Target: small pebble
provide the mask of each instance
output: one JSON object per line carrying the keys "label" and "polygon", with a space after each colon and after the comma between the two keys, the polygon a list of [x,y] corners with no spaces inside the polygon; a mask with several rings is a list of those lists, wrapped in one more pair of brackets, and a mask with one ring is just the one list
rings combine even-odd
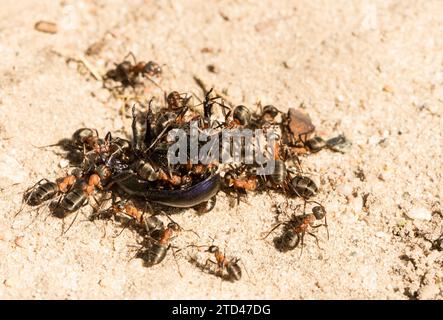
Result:
{"label": "small pebble", "polygon": [[210,64],[212,65],[208,65],[207,68],[209,72],[217,74],[218,72],[219,74],[219,70],[217,66]]}
{"label": "small pebble", "polygon": [[9,279],[5,279],[3,282],[3,285],[7,287],[12,287],[13,285]]}
{"label": "small pebble", "polygon": [[40,21],[36,23],[34,27],[36,30],[41,32],[53,34],[57,33],[57,24],[56,24],[52,22],[44,21]]}
{"label": "small pebble", "polygon": [[368,139],[368,144],[372,146],[373,146],[377,145],[380,141],[381,140],[379,136],[374,136],[376,135],[372,136]]}
{"label": "small pebble", "polygon": [[6,228],[0,225],[0,241],[11,241],[13,238],[13,234],[11,230],[12,229]]}
{"label": "small pebble", "polygon": [[350,202],[350,205],[355,213],[357,214],[361,213],[363,208],[362,199],[359,197],[355,198]]}
{"label": "small pebble", "polygon": [[26,175],[25,171],[22,165],[13,157],[9,155],[5,154],[0,157],[0,178],[5,178],[9,180],[13,183],[21,183],[25,181]]}
{"label": "small pebble", "polygon": [[15,238],[14,242],[17,247],[24,248],[24,238],[23,236],[19,236]]}
{"label": "small pebble", "polygon": [[69,161],[67,159],[64,159],[60,160],[59,164],[60,168],[65,168],[69,165]]}
{"label": "small pebble", "polygon": [[336,190],[337,190],[337,192],[347,198],[352,196],[353,188],[350,184],[342,184],[338,186]]}
{"label": "small pebble", "polygon": [[375,233],[375,236],[382,239],[388,239],[389,237],[386,233],[382,231],[379,231]]}
{"label": "small pebble", "polygon": [[394,93],[394,88],[393,90],[392,86],[388,85],[384,85],[383,87],[383,91],[389,93]]}
{"label": "small pebble", "polygon": [[432,217],[432,213],[428,210],[426,208],[420,207],[415,207],[406,212],[406,216],[407,216],[411,219],[419,220],[423,220],[430,221]]}
{"label": "small pebble", "polygon": [[430,284],[422,287],[420,289],[418,295],[419,293],[419,299],[424,300],[426,300],[435,299],[437,295],[438,295],[440,291],[439,287],[435,284]]}

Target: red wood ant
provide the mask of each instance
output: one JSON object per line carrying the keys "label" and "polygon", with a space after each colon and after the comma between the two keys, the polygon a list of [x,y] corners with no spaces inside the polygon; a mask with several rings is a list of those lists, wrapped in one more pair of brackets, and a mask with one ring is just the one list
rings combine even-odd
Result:
{"label": "red wood ant", "polygon": [[[146,266],[150,267],[162,262],[166,256],[167,252],[170,248],[174,249],[175,247],[170,243],[174,236],[176,234],[182,231],[191,231],[199,237],[197,233],[191,230],[185,230],[177,223],[167,216],[170,222],[165,229],[162,222],[154,216],[150,216],[145,223],[147,234],[144,238],[149,242],[147,249],[137,254],[137,256],[143,259]],[[175,251],[173,250],[174,259],[175,257]]]}
{"label": "red wood ant", "polygon": [[[300,215],[299,216],[293,215],[290,220],[279,223],[270,230],[262,239],[266,239],[275,229],[281,225],[285,226],[283,234],[275,239],[276,246],[283,251],[293,250],[295,248],[301,243],[302,249],[300,256],[303,253],[304,237],[306,233],[315,238],[318,247],[320,248],[318,238],[316,235],[309,231],[309,229],[318,228],[322,226],[326,227],[328,239],[329,239],[329,232],[327,227],[326,212],[324,206],[313,201],[309,201],[319,204],[312,208],[312,213]],[[316,225],[314,224],[316,221],[324,218],[324,223]]]}
{"label": "red wood ant", "polygon": [[192,247],[199,247],[197,248],[208,247],[205,251],[214,255],[215,261],[211,260],[210,258],[206,259],[204,264],[197,261],[195,257],[189,256],[190,262],[200,268],[201,270],[210,274],[213,274],[227,281],[237,281],[241,279],[242,273],[241,268],[238,263],[239,263],[240,259],[235,257],[228,259],[224,253],[220,250],[218,246],[213,245],[207,246],[203,246],[189,245]]}
{"label": "red wood ant", "polygon": [[69,175],[65,177],[57,179],[57,181],[53,182],[46,179],[42,179],[33,186],[27,189],[24,193],[23,200],[23,204],[19,211],[14,215],[17,216],[23,209],[23,205],[26,204],[32,206],[38,206],[60,194],[65,194],[70,190],[77,180],[78,177],[75,175]]}
{"label": "red wood ant", "polygon": [[[109,70],[106,74],[105,79],[111,79],[115,81],[119,82],[125,87],[129,86],[134,87],[139,84],[138,80],[139,76],[146,78],[157,86],[159,85],[153,80],[150,78],[152,77],[161,75],[162,71],[160,65],[155,62],[151,61],[147,62],[140,61],[138,62],[135,56],[131,51],[124,58],[122,63],[115,64],[115,69]],[[132,64],[130,61],[126,60],[128,57],[132,57],[134,63]]]}

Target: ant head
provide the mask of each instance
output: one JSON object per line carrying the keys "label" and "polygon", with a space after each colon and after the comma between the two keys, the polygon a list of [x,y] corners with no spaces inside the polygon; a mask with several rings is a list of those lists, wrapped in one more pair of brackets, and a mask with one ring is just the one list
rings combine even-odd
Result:
{"label": "ant head", "polygon": [[312,208],[312,212],[316,218],[318,220],[323,219],[325,217],[326,213],[326,211],[324,207],[319,205]]}
{"label": "ant head", "polygon": [[98,175],[100,179],[100,180],[104,180],[108,179],[111,175],[112,174],[111,169],[107,166],[103,164],[97,167],[96,172]]}
{"label": "ant head", "polygon": [[266,105],[263,109],[263,115],[267,114],[271,116],[273,118],[275,118],[278,114],[280,112],[277,108],[272,105]]}
{"label": "ant head", "polygon": [[207,250],[207,252],[212,253],[217,253],[215,252],[219,251],[219,247],[214,245],[211,245]]}
{"label": "ant head", "polygon": [[150,61],[146,63],[143,68],[143,73],[145,73],[149,75],[154,75],[159,74],[163,71],[162,70],[159,64],[153,61]]}
{"label": "ant head", "polygon": [[112,137],[111,132],[108,132],[105,137],[104,140],[105,142],[109,143],[112,139]]}
{"label": "ant head", "polygon": [[167,227],[172,230],[178,232],[176,231],[180,231],[181,228],[180,227],[176,222],[172,222],[168,223]]}
{"label": "ant head", "polygon": [[231,185],[231,180],[234,179],[235,179],[235,175],[231,172],[229,172],[229,171],[225,173],[224,177],[224,181],[225,181],[227,185]]}
{"label": "ant head", "polygon": [[83,170],[79,168],[75,168],[71,171],[71,175],[75,176],[76,178],[80,178],[83,174]]}
{"label": "ant head", "polygon": [[98,137],[98,133],[95,129],[87,128],[81,128],[77,130],[73,133],[72,140],[76,143],[83,144],[86,139],[94,137]]}
{"label": "ant head", "polygon": [[125,206],[126,203],[121,201],[120,201],[118,202],[117,202],[112,205],[112,209],[117,210],[123,210]]}
{"label": "ant head", "polygon": [[251,116],[249,109],[243,105],[239,105],[235,107],[233,111],[233,116],[234,120],[237,120],[240,125],[245,125],[248,123],[249,123]]}

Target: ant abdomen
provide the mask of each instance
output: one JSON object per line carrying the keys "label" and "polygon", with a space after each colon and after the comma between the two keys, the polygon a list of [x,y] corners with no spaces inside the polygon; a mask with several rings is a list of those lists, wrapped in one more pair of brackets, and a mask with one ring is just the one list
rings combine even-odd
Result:
{"label": "ant abdomen", "polygon": [[26,198],[26,204],[33,206],[39,205],[48,200],[53,198],[59,191],[58,185],[56,183],[49,181],[46,182],[37,186],[37,188],[31,191],[30,192]]}
{"label": "ant abdomen", "polygon": [[236,263],[238,262],[231,262],[227,267],[227,271],[230,279],[235,280],[237,281],[241,279],[242,273],[240,266]]}
{"label": "ant abdomen", "polygon": [[149,249],[144,252],[143,257],[142,257],[147,267],[148,266],[152,266],[158,264],[162,262],[166,256],[168,250],[168,246],[165,246],[165,245],[158,242],[153,242]]}
{"label": "ant abdomen", "polygon": [[274,162],[274,166],[275,166],[274,170],[270,177],[271,177],[272,182],[276,184],[280,184],[284,182],[286,180],[287,172],[285,163],[281,160],[275,160]]}
{"label": "ant abdomen", "polygon": [[306,176],[297,176],[292,179],[291,184],[293,190],[296,194],[296,195],[300,196],[304,198],[309,198],[313,196],[317,193],[318,189],[318,188],[314,181],[308,177]]}
{"label": "ant abdomen", "polygon": [[295,249],[298,245],[300,240],[299,235],[292,229],[288,230],[282,234],[279,240],[282,249],[290,250]]}

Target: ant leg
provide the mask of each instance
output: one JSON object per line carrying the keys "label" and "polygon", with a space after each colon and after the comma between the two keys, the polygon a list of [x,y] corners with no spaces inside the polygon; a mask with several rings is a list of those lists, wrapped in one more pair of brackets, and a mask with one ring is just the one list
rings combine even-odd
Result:
{"label": "ant leg", "polygon": [[309,132],[303,132],[298,135],[298,137],[300,142],[302,142],[303,146],[309,150],[309,149],[306,143]]}
{"label": "ant leg", "polygon": [[93,212],[97,212],[100,211],[101,207],[101,205],[97,199],[96,199],[94,195],[91,195],[92,198],[95,202],[95,206],[91,204],[90,204],[93,209]]}
{"label": "ant leg", "polygon": [[324,224],[326,228],[327,232],[327,237],[329,241],[329,231],[327,221],[326,214],[325,217],[325,223]]}
{"label": "ant leg", "polygon": [[243,263],[244,262],[239,260],[241,259],[236,259],[236,263],[241,262],[241,263],[243,267],[246,272],[246,273],[248,276],[249,280],[251,280],[250,274],[249,273],[247,269],[245,264]]}
{"label": "ant leg", "polygon": [[128,224],[124,225],[122,229],[114,238],[116,238],[120,236],[123,232],[124,231],[125,231],[128,225],[126,225]]}
{"label": "ant leg", "polygon": [[26,225],[24,229],[26,230],[27,229],[36,221],[40,213],[40,209],[46,204],[44,203],[40,205],[36,208],[36,215],[32,218],[31,222],[27,225]]}
{"label": "ant leg", "polygon": [[267,234],[267,235],[259,239],[259,240],[263,240],[267,238],[276,228],[285,223],[277,223]]}
{"label": "ant leg", "polygon": [[303,252],[304,244],[304,237],[305,233],[302,233],[301,236],[299,234],[298,237],[297,245],[300,240],[301,242],[301,250],[299,259],[300,258],[301,258]]}
{"label": "ant leg", "polygon": [[143,223],[145,220],[145,218],[144,218],[147,211],[149,214],[149,215],[153,215],[153,209],[150,203],[149,202],[145,202],[145,205],[143,209],[141,220]]}
{"label": "ant leg", "polygon": [[314,234],[310,232],[308,232],[308,234],[315,238],[316,242],[317,245],[319,249],[324,250],[320,247],[318,237]]}
{"label": "ant leg", "polygon": [[62,226],[62,232],[58,238],[66,234],[70,229],[76,220],[78,216],[79,211],[77,211],[73,219],[70,224],[66,230],[67,231],[64,231],[65,221],[64,217],[63,219]]}
{"label": "ant leg", "polygon": [[137,117],[135,113],[135,103],[132,108],[132,123],[131,128],[132,126],[132,149],[136,151],[138,150],[138,138],[137,125],[136,120],[137,122]]}
{"label": "ant leg", "polygon": [[325,228],[326,226],[328,241],[329,239],[329,235],[328,226],[326,222],[325,224],[321,224],[313,226],[310,227],[314,229],[324,226]]}
{"label": "ant leg", "polygon": [[[128,263],[139,256],[140,254],[140,252],[142,252],[144,248],[145,247],[141,246],[136,250],[136,253],[127,261]],[[129,245],[132,247],[137,247],[135,246]]]}
{"label": "ant leg", "polygon": [[172,251],[173,255],[177,268],[178,272],[181,278],[182,277],[183,279],[183,275],[180,270],[179,264],[177,260],[176,253],[181,251],[181,249],[180,249],[176,251],[173,249],[176,248],[170,245],[170,247]]}
{"label": "ant leg", "polygon": [[213,263],[211,264],[216,264],[217,266],[217,263],[213,261],[209,258],[206,259],[208,260],[206,260],[204,265],[202,266],[205,268],[209,267],[208,266],[208,262]]}
{"label": "ant leg", "polygon": [[122,59],[125,60],[129,57],[132,57],[134,64],[138,63],[137,62],[137,60],[134,53],[131,51],[129,51],[127,55]]}
{"label": "ant leg", "polygon": [[177,225],[181,231],[190,232],[194,233],[199,239],[200,237],[194,230],[188,229],[184,229],[176,222],[169,216],[171,215],[165,214],[168,219],[173,223]]}
{"label": "ant leg", "polygon": [[[200,245],[190,244],[189,246],[188,244],[186,248],[190,247],[201,248],[206,248],[209,246],[205,245]],[[201,251],[200,249],[199,251]]]}
{"label": "ant leg", "polygon": [[148,76],[146,75],[144,75],[146,79],[147,79],[152,83],[158,88],[162,90],[164,89],[158,84],[158,83]]}
{"label": "ant leg", "polygon": [[145,152],[147,152],[156,145],[159,140],[160,142],[160,140],[163,136],[168,129],[169,131],[170,124],[167,124],[166,126],[160,133],[156,138]]}
{"label": "ant leg", "polygon": [[[203,80],[202,80],[198,77],[195,75],[193,77],[194,80],[200,88],[205,96],[208,92],[208,91],[205,84],[204,84]],[[197,99],[201,101],[195,94],[193,94]]]}
{"label": "ant leg", "polygon": [[151,129],[151,122],[149,116],[150,118],[151,112],[151,107],[153,100],[153,98],[151,98],[149,102],[147,114],[146,112],[146,120],[145,122],[146,126],[146,130],[143,142],[144,144],[144,149],[151,145],[153,139],[153,135]]}
{"label": "ant leg", "polygon": [[306,208],[307,200],[303,198],[304,202],[303,209],[303,214],[306,214]]}

